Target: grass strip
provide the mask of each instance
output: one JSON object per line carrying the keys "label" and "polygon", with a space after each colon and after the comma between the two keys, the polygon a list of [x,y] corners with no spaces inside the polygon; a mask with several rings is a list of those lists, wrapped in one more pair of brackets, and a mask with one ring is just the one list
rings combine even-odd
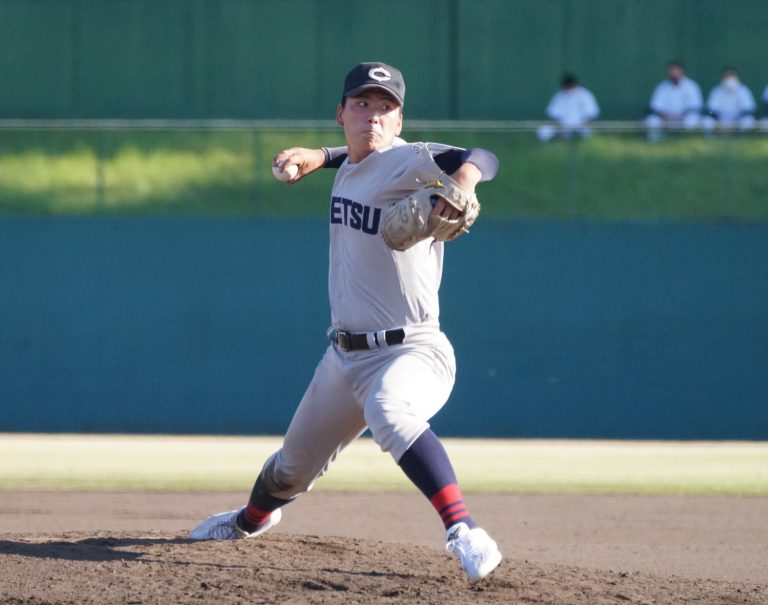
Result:
{"label": "grass strip", "polygon": [[[293,146],[311,147],[343,145],[342,131],[248,130],[167,131],[116,130],[94,131],[3,131],[0,149],[0,214],[52,215],[61,214],[115,214],[133,216],[226,217],[288,218],[324,216],[334,171],[324,170],[290,188],[272,178],[271,159],[279,150]],[[502,166],[496,179],[480,188],[485,219],[688,220],[768,220],[768,179],[764,177],[768,138],[761,134],[706,137],[694,134],[679,134],[659,143],[648,143],[643,133],[600,133],[587,140],[539,143],[532,132],[410,130],[403,133],[409,140],[440,141],[464,147],[484,146],[498,154]]]}
{"label": "grass strip", "polygon": [[[445,439],[446,448],[451,456],[464,491],[544,493],[707,494],[751,496],[768,496],[768,443],[740,442],[674,442]],[[255,437],[0,434],[0,490],[83,490],[104,491],[249,490],[265,458],[279,447],[282,439],[274,437]],[[316,490],[388,491],[413,489],[389,455],[383,454],[372,440],[363,438],[350,446],[316,484]]]}

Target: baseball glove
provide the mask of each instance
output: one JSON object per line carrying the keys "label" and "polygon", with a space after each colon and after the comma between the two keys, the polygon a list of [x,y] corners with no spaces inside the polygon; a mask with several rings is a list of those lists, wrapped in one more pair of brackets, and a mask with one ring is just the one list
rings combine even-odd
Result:
{"label": "baseball glove", "polygon": [[[400,201],[393,203],[384,213],[382,219],[382,236],[386,244],[393,250],[402,251],[429,237],[433,237],[436,241],[449,241],[469,232],[469,228],[479,215],[480,205],[475,195],[463,189],[450,177],[443,174],[438,179]],[[438,198],[443,198],[461,213],[455,220],[434,215],[432,211]]]}

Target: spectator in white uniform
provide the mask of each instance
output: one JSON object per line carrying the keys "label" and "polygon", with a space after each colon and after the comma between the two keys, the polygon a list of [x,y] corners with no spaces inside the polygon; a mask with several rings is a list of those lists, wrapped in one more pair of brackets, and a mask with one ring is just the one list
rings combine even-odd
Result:
{"label": "spectator in white uniform", "polygon": [[728,67],[723,70],[721,81],[710,93],[707,100],[707,107],[709,114],[703,120],[704,127],[708,130],[721,129],[737,129],[741,131],[748,131],[755,127],[755,119],[756,103],[753,95],[749,88],[741,82],[737,69]]}
{"label": "spectator in white uniform", "polygon": [[703,106],[703,97],[699,85],[686,76],[684,67],[680,61],[671,61],[667,64],[666,73],[666,79],[655,87],[651,98],[650,107],[651,112],[646,119],[649,139],[658,140],[661,136],[663,129],[693,129],[701,126],[701,113]]}
{"label": "spectator in white uniform", "polygon": [[762,102],[765,108],[764,112],[764,116],[761,121],[761,130],[768,132],[768,86],[767,84],[762,96]]}
{"label": "spectator in white uniform", "polygon": [[599,106],[593,94],[587,89],[579,84],[576,76],[570,73],[565,73],[561,80],[561,88],[551,99],[546,109],[546,113],[555,123],[540,126],[537,130],[538,139],[545,142],[557,137],[569,138],[575,136],[586,137],[592,135],[588,124],[599,115]]}

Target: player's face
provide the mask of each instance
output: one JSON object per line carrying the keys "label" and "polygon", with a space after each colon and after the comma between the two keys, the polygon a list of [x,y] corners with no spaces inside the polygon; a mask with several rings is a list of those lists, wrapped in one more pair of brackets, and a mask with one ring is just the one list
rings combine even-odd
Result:
{"label": "player's face", "polygon": [[667,78],[674,83],[676,83],[680,81],[684,75],[684,71],[682,67],[677,65],[672,64],[667,67]]}
{"label": "player's face", "polygon": [[386,92],[374,89],[362,92],[359,96],[347,98],[345,105],[339,105],[337,112],[337,122],[344,128],[349,154],[349,161],[354,163],[360,161],[372,152],[392,145],[394,138],[399,135],[402,129],[402,111],[398,103]]}

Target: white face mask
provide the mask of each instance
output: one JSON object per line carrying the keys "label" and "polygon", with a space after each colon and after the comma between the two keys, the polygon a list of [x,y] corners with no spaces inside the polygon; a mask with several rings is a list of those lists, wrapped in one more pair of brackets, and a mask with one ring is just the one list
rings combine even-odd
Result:
{"label": "white face mask", "polygon": [[723,79],[723,85],[726,89],[731,90],[736,90],[740,83],[738,78],[734,76],[729,76]]}

